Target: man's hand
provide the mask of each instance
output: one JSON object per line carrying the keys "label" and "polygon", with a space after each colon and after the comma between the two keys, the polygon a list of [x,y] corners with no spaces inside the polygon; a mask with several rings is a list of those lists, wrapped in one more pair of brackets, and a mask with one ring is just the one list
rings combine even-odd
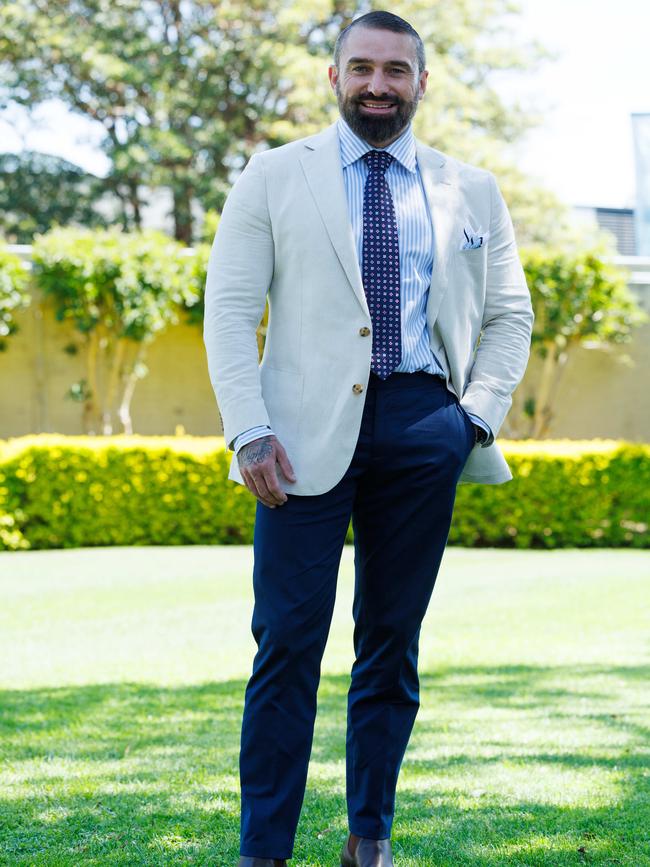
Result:
{"label": "man's hand", "polygon": [[482,444],[488,440],[488,434],[481,426],[474,423],[475,435],[475,444]]}
{"label": "man's hand", "polygon": [[295,475],[284,448],[275,435],[270,435],[254,440],[241,448],[237,454],[240,471],[247,487],[260,502],[271,508],[281,505],[288,499],[284,491],[280,489],[276,466],[276,460],[283,474],[289,482],[295,482]]}

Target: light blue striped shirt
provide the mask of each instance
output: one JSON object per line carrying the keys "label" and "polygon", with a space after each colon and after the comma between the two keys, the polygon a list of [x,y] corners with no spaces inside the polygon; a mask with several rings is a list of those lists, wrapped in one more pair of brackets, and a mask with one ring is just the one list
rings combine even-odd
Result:
{"label": "light blue striped shirt", "polygon": [[[394,205],[399,237],[401,326],[402,358],[395,372],[412,372],[420,370],[445,378],[445,374],[430,347],[427,328],[426,308],[433,267],[433,228],[416,156],[416,144],[410,124],[402,135],[384,149],[394,157],[385,174]],[[367,163],[362,158],[372,147],[354,133],[341,117],[337,123],[338,128],[341,160],[349,214],[355,240],[358,260],[362,265],[364,187],[368,173]],[[272,432],[268,426],[258,426],[244,432],[235,438],[233,445],[235,451],[253,440]],[[490,429],[483,420],[470,413],[470,417],[488,433],[488,442],[491,438]]]}
{"label": "light blue striped shirt", "polygon": [[[429,210],[416,160],[415,139],[410,125],[398,139],[383,149],[394,157],[385,174],[393,201],[398,229],[400,270],[400,298],[402,359],[395,372],[411,372],[422,370],[444,377],[444,372],[431,350],[427,332],[426,307],[433,266],[433,231]],[[338,124],[341,158],[350,219],[356,243],[358,261],[362,264],[364,190],[369,168],[362,157],[372,148],[354,133],[343,119],[339,119]]]}

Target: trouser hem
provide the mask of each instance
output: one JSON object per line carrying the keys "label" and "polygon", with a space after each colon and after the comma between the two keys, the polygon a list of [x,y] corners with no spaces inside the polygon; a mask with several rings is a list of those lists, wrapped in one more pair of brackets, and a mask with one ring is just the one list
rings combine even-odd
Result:
{"label": "trouser hem", "polygon": [[268,860],[290,860],[293,856],[293,847],[286,848],[285,846],[279,846],[275,844],[264,845],[260,846],[257,844],[251,847],[241,843],[239,857],[247,857],[258,858]]}
{"label": "trouser hem", "polygon": [[376,825],[371,826],[355,823],[350,823],[349,828],[350,833],[362,838],[377,841],[390,839],[391,835],[391,829],[382,828],[378,829]]}

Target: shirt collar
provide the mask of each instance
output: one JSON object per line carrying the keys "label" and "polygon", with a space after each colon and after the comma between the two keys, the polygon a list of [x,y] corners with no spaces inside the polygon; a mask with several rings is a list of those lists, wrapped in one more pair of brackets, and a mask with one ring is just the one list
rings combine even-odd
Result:
{"label": "shirt collar", "polygon": [[341,160],[344,169],[360,158],[371,149],[384,150],[389,153],[410,172],[416,173],[416,145],[410,122],[400,137],[385,148],[374,148],[364,140],[355,134],[345,120],[341,116],[337,123],[339,137]]}

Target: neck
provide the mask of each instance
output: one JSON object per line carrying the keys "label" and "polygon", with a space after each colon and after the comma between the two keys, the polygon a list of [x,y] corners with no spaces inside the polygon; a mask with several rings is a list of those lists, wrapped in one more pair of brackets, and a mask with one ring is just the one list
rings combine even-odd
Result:
{"label": "neck", "polygon": [[370,145],[375,148],[384,148],[388,146],[400,138],[407,128],[405,127],[392,137],[383,141],[374,141],[370,139],[366,138],[365,141]]}

